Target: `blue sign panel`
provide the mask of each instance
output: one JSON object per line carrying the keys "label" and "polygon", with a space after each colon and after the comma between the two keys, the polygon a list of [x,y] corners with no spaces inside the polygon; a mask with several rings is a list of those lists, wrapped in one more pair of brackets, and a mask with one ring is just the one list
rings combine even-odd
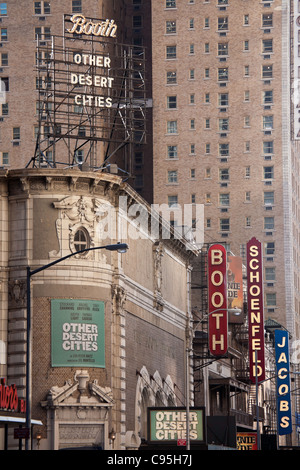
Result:
{"label": "blue sign panel", "polygon": [[275,352],[277,376],[277,411],[278,433],[280,435],[284,435],[292,433],[292,417],[291,410],[290,387],[290,374],[289,355],[288,332],[283,330],[275,330]]}

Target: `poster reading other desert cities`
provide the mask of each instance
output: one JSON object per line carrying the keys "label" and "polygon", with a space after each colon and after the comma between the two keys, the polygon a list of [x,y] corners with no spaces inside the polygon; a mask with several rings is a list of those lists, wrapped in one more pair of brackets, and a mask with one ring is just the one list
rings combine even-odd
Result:
{"label": "poster reading other desert cities", "polygon": [[104,302],[99,301],[71,299],[53,299],[51,302],[51,359],[52,367],[73,367],[78,366],[105,368],[105,336],[104,313]]}

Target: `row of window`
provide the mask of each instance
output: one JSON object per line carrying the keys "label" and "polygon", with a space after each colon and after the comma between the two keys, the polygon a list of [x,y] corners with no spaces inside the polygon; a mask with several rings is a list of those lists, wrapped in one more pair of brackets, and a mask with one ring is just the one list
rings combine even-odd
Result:
{"label": "row of window", "polygon": [[[0,152],[0,168],[9,167],[10,165],[10,159],[9,152]],[[53,162],[53,154],[52,150],[47,150],[40,158],[40,163],[41,165]],[[85,158],[85,151],[82,149],[80,149],[75,151],[74,155],[74,159],[76,163],[80,163],[84,162]]]}
{"label": "row of window", "polygon": [[[274,166],[264,166],[262,169],[262,180],[274,180]],[[219,168],[219,182],[221,183],[226,182],[230,182],[230,168]],[[179,179],[178,176],[178,172],[175,168],[175,170],[168,170],[168,177],[167,179],[168,183],[178,183]],[[206,167],[204,178],[207,179],[212,179],[211,173],[211,169]],[[196,179],[196,169],[192,168],[194,169],[190,169],[190,179]],[[250,179],[250,167],[245,167],[245,177]],[[274,192],[266,192],[269,196],[269,203],[275,200],[271,201],[271,195]],[[249,195],[250,198],[250,192]]]}
{"label": "row of window", "polygon": [[[170,9],[178,8],[177,7],[177,1],[179,0],[165,0],[165,8]],[[215,0],[218,7],[219,6],[224,6],[229,5],[229,0]],[[272,0],[260,0],[264,3],[268,5],[272,3],[274,1]],[[191,4],[195,4],[196,0],[188,0],[188,3]],[[203,0],[203,3],[210,3],[210,0]]]}
{"label": "row of window", "polygon": [[[217,32],[229,31],[229,16],[223,17],[217,17]],[[261,24],[262,28],[273,28],[273,13],[268,13],[266,14],[262,14],[261,19]],[[177,34],[177,20],[167,20],[165,24],[165,34]],[[195,29],[196,23],[194,18],[189,18],[187,24],[189,29],[191,30]],[[250,26],[250,18],[248,14],[243,16],[243,26]],[[209,17],[205,17],[203,25],[205,29],[209,29],[211,25]],[[236,21],[234,25],[236,27]]]}
{"label": "row of window", "polygon": [[[264,141],[262,145],[262,154],[266,160],[270,160],[272,155],[274,154],[274,141]],[[228,143],[219,143],[218,146],[218,151],[217,155],[221,158],[228,157],[230,156],[230,148]],[[178,149],[177,145],[168,145],[167,148],[167,159],[178,159]],[[209,156],[212,154],[211,143],[204,143],[204,155]],[[251,141],[244,141],[244,147],[243,152],[248,154],[251,150]],[[196,156],[196,146],[193,142],[191,145],[190,143],[189,154],[191,156]]]}
{"label": "row of window", "polygon": [[[34,1],[33,4],[33,13],[36,15],[47,15],[51,14],[51,2],[45,1]],[[72,5],[72,13],[78,13],[82,12],[82,0],[72,0],[71,7]],[[6,2],[1,2],[0,5],[0,16],[7,16],[8,14],[8,3]]]}
{"label": "row of window", "polygon": [[[263,220],[263,230],[266,232],[272,232],[275,228],[275,218],[273,217],[264,217]],[[227,217],[225,218],[221,218],[218,220],[219,224],[219,231],[222,232],[230,232],[231,230],[230,219],[231,218]],[[248,228],[252,227],[252,222],[251,217],[245,217],[245,227]],[[208,229],[212,228],[212,219],[210,218],[206,218],[205,223],[205,228]],[[174,202],[170,207],[174,207],[175,206]],[[257,218],[255,218],[255,221],[257,221]]]}
{"label": "row of window", "polygon": [[[219,42],[216,47],[216,51],[217,57],[222,58],[230,56],[229,43],[227,42]],[[274,52],[273,41],[272,37],[269,39],[265,39],[261,40],[261,53],[265,55],[266,54],[270,54]],[[243,40],[241,43],[241,48],[242,52],[250,52],[250,40]],[[203,46],[203,53],[207,54],[211,53],[211,47],[209,42],[205,42]],[[193,48],[191,53],[195,50],[194,45]]]}

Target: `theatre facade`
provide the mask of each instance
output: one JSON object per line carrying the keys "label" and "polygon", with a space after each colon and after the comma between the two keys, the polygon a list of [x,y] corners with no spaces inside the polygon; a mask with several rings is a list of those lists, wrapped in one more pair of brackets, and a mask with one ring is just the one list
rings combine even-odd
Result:
{"label": "theatre facade", "polygon": [[[185,403],[186,378],[185,349],[190,317],[189,291],[191,264],[197,253],[192,245],[175,236],[173,231],[162,233],[162,226],[167,226],[122,178],[112,174],[75,170],[26,169],[0,172],[0,353],[1,389],[7,393],[14,390],[22,404],[22,409],[8,405],[3,398],[0,405],[0,448],[14,449],[27,443],[30,448],[43,450],[72,448],[137,449],[147,437],[147,407],[183,407]],[[26,364],[28,322],[27,267],[36,273],[30,277],[31,322],[30,365]],[[103,248],[118,243],[127,243],[129,248],[125,254]],[[30,406],[30,438],[26,433],[24,403]],[[26,397],[26,381],[30,382],[30,398]],[[40,271],[35,271],[59,259],[56,264]],[[155,234],[148,228],[156,226]],[[24,431],[15,432],[21,425]]]}

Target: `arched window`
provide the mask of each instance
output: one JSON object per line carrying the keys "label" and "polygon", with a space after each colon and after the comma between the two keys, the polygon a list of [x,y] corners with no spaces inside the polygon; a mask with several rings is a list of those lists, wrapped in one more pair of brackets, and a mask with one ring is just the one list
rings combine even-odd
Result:
{"label": "arched window", "polygon": [[80,251],[86,249],[88,249],[90,246],[90,240],[89,235],[86,229],[82,227],[75,232],[74,239],[74,245],[75,251]]}

